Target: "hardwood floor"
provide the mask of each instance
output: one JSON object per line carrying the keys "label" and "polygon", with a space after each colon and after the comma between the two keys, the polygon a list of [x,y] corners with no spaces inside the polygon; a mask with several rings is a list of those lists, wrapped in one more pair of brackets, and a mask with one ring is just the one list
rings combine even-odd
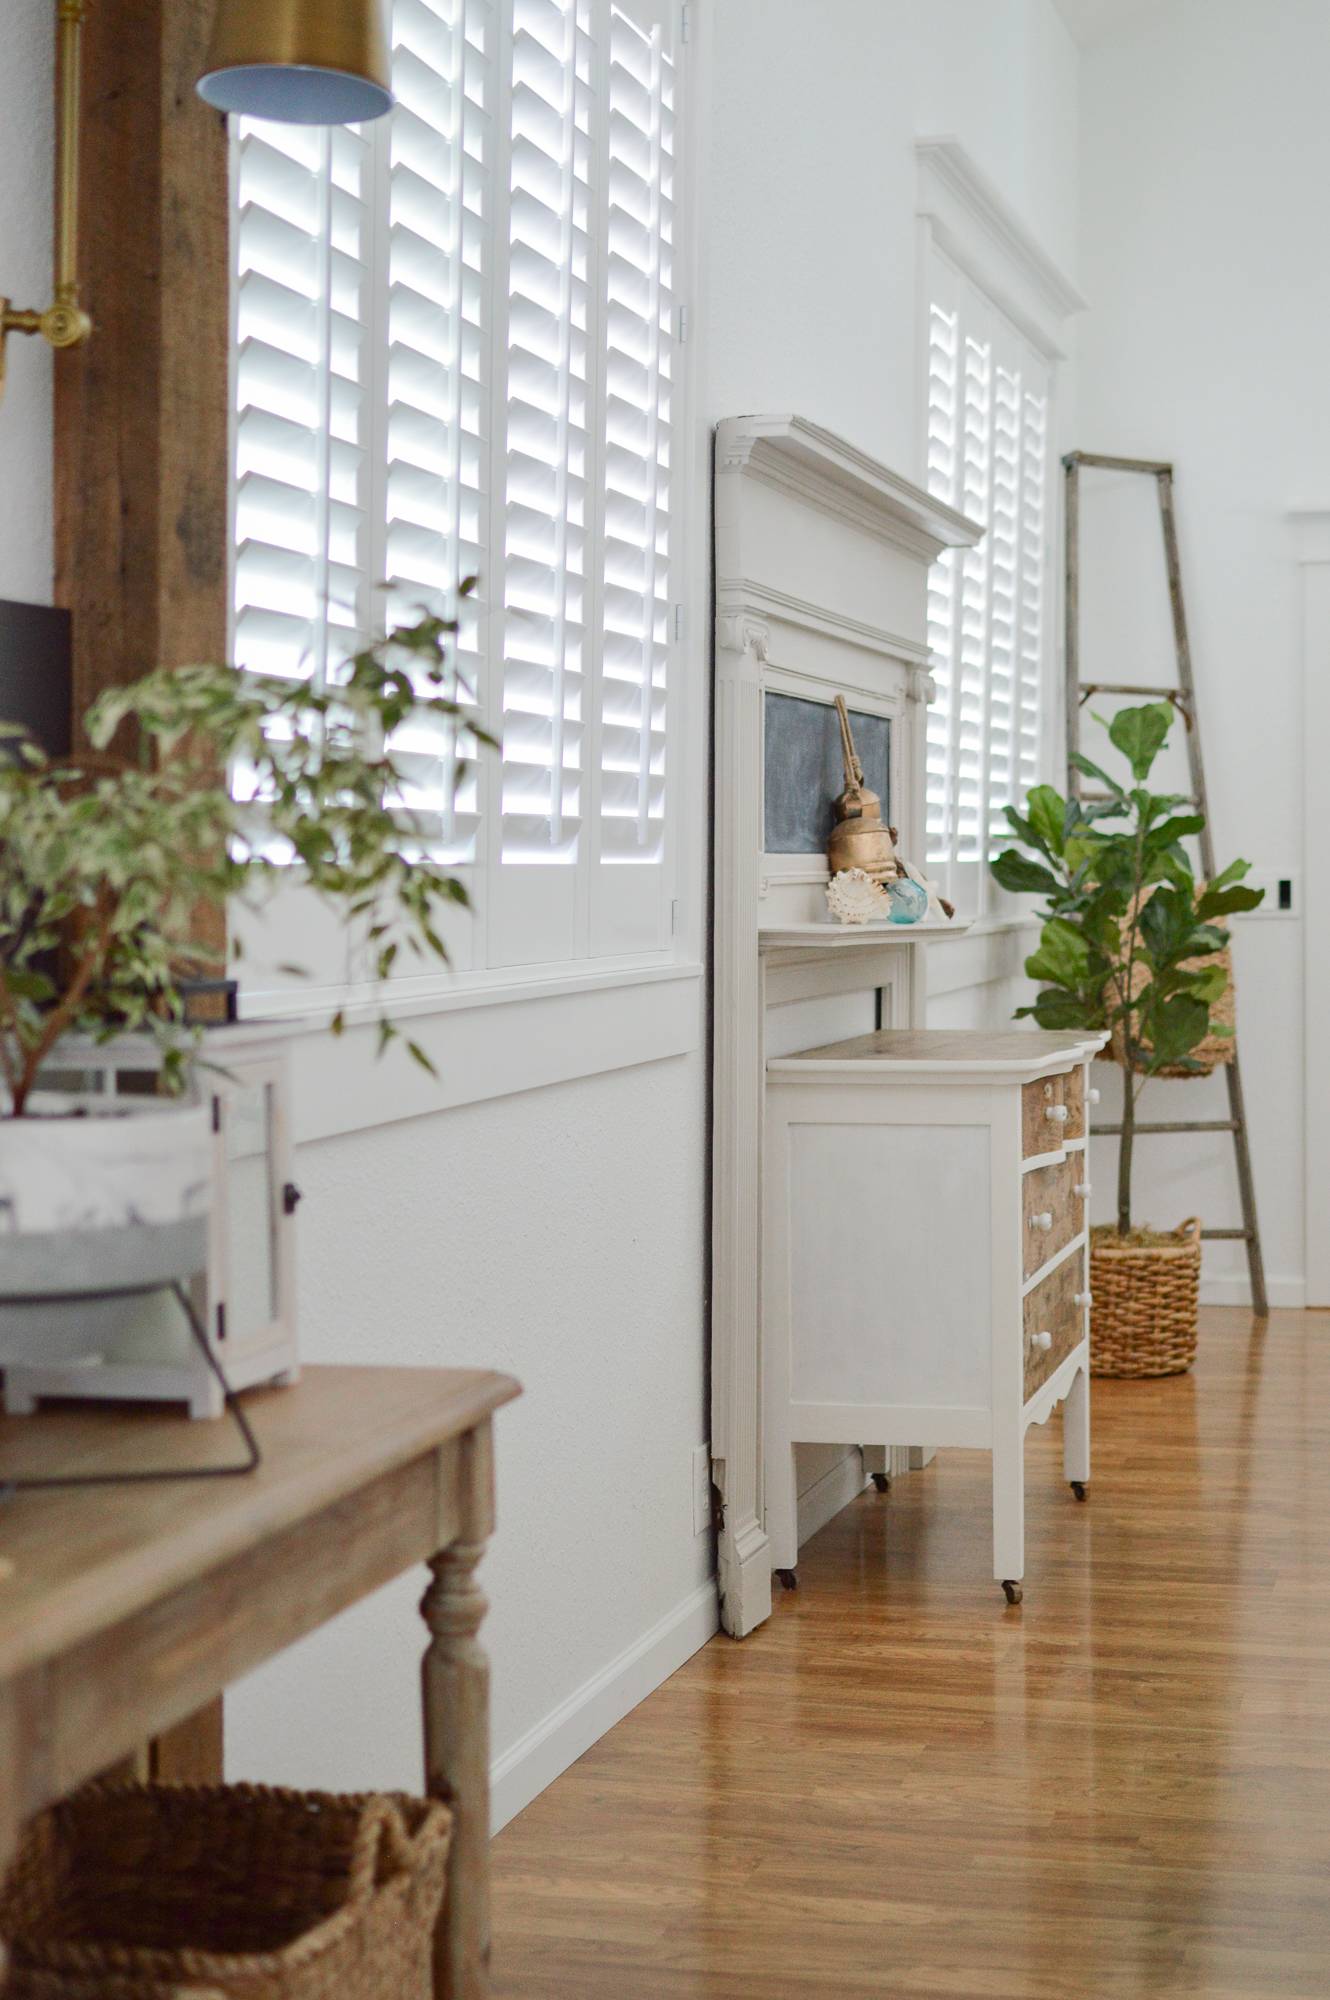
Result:
{"label": "hardwood floor", "polygon": [[1222,2000],[1327,2000],[1330,1966],[1330,1314],[1275,1313],[1266,1327],[1229,1309],[1207,1311],[1196,1375],[1153,1383],[1095,1382],[1094,1476],[1088,1505],[1077,1505],[1060,1478],[1060,1421],[1029,1437],[1026,1602],[1009,1610],[989,1578],[988,1458],[961,1451],[854,1503],[802,1551],[797,1594],[780,1593],[772,1621],[743,1644],[717,1638],[516,1819],[495,1842],[495,2000],[780,2000],[792,1995],[941,2000],[1139,2000],[1162,1995]]}

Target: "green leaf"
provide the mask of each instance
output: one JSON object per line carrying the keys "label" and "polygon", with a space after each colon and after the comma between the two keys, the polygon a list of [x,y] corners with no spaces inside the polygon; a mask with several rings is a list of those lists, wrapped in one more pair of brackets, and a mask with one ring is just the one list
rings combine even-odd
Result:
{"label": "green leaf", "polygon": [[1115,747],[1128,759],[1134,778],[1139,782],[1146,778],[1167,736],[1173,720],[1173,708],[1167,701],[1118,710],[1109,724],[1109,736]]}
{"label": "green leaf", "polygon": [[1061,855],[1063,849],[1066,802],[1050,785],[1040,785],[1032,788],[1025,803],[1029,823],[1039,844],[1055,855]]}
{"label": "green leaf", "polygon": [[1099,781],[1120,801],[1125,799],[1125,793],[1120,784],[1098,765],[1078,751],[1071,753],[1070,762],[1083,775],[1089,776]]}
{"label": "green leaf", "polygon": [[1203,814],[1186,815],[1176,815],[1150,828],[1147,838],[1147,846],[1153,848],[1164,848],[1175,844],[1182,839],[1202,832],[1206,823]]}
{"label": "green leaf", "polygon": [[1044,924],[1038,949],[1026,960],[1025,969],[1028,977],[1068,988],[1079,989],[1085,980],[1090,967],[1090,948],[1079,929],[1063,919],[1055,918]]}
{"label": "green leaf", "polygon": [[990,872],[999,885],[1015,893],[1033,893],[1056,897],[1059,890],[1057,879],[1047,867],[1013,849],[1006,849],[991,864]]}
{"label": "green leaf", "polygon": [[1244,859],[1236,859],[1217,875],[1211,878],[1208,888],[1210,892],[1219,891],[1243,879],[1250,871],[1251,863]]}
{"label": "green leaf", "polygon": [[1038,994],[1032,1007],[1018,1009],[1018,1016],[1032,1015],[1041,1027],[1054,1030],[1102,1026],[1101,1010],[1092,1002],[1079,995],[1057,989],[1046,989]]}
{"label": "green leaf", "polygon": [[1214,964],[1205,967],[1188,975],[1183,990],[1212,1008],[1222,997],[1229,985],[1229,974],[1224,964]]}
{"label": "green leaf", "polygon": [[429,1056],[418,1043],[413,1040],[407,1040],[406,1045],[407,1051],[414,1061],[420,1066],[432,1077],[437,1078],[438,1074],[437,1068]]}
{"label": "green leaf", "polygon": [[1203,918],[1228,915],[1256,908],[1263,899],[1265,892],[1263,888],[1252,888],[1244,886],[1217,887],[1213,882],[1201,896],[1197,904],[1197,913]]}
{"label": "green leaf", "polygon": [[1179,994],[1160,1005],[1147,1008],[1142,1026],[1151,1047],[1146,1066],[1150,1072],[1181,1062],[1205,1036],[1209,1025],[1209,1010],[1206,1004],[1187,994]]}

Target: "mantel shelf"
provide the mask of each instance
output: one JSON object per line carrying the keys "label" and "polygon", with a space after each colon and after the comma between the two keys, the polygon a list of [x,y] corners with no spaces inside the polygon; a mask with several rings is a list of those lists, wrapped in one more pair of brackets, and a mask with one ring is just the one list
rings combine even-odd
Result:
{"label": "mantel shelf", "polygon": [[843,949],[906,944],[963,936],[970,930],[972,920],[957,919],[948,921],[927,920],[911,925],[896,924],[886,919],[859,925],[842,925],[820,920],[758,927],[759,949],[763,951],[792,948],[819,949]]}

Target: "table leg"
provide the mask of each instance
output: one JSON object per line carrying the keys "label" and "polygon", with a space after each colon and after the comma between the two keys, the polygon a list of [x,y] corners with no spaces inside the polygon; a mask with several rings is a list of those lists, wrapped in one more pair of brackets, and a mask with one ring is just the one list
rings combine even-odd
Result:
{"label": "table leg", "polygon": [[488,1604],[473,1574],[484,1548],[484,1542],[457,1542],[430,1561],[432,1581],[421,1604],[422,1614],[433,1637],[422,1662],[427,1792],[447,1803],[454,1817],[446,1900],[436,1939],[434,1985],[436,2000],[484,2000],[489,1991],[489,1792],[489,1661],[476,1636]]}

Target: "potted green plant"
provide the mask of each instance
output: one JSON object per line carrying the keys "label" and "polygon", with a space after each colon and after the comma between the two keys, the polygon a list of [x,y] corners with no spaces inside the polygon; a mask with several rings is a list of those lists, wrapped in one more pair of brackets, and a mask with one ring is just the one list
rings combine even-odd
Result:
{"label": "potted green plant", "polygon": [[1091,1230],[1092,1357],[1097,1373],[1164,1374],[1189,1366],[1196,1346],[1200,1251],[1198,1222],[1167,1233],[1135,1226],[1131,1196],[1138,1097],[1148,1077],[1202,1075],[1219,1059],[1233,1026],[1223,1015],[1230,982],[1224,917],[1257,906],[1264,892],[1243,885],[1250,863],[1236,860],[1207,883],[1197,880],[1184,844],[1206,824],[1184,797],[1150,791],[1147,781],[1175,717],[1169,702],[1121,709],[1107,726],[1110,740],[1130,768],[1126,786],[1079,753],[1075,767],[1104,791],[1092,800],[1063,799],[1051,785],[1034,787],[1021,814],[1009,808],[1006,816],[1019,842],[992,861],[992,874],[1004,888],[1045,898],[1040,942],[1025,968],[1040,988],[1032,1004],[1016,1010],[1047,1029],[1102,1028],[1110,1032],[1109,1054],[1124,1068],[1116,1224]]}
{"label": "potted green plant", "polygon": [[[466,705],[447,651],[456,622],[425,614],[351,657],[323,689],[209,664],[155,672],[96,701],[84,720],[90,753],[50,759],[13,727],[0,740],[0,1362],[29,1356],[34,1338],[47,1361],[89,1348],[89,1325],[105,1295],[176,1281],[199,1270],[209,1202],[209,1152],[204,1110],[183,1095],[199,1037],[186,1026],[183,986],[217,957],[196,942],[207,915],[238,901],[257,907],[293,863],[311,890],[352,927],[379,993],[378,1049],[400,1038],[384,985],[398,960],[446,960],[439,912],[468,901],[463,882],[433,857],[408,800],[409,768],[396,746],[409,725],[491,742]],[[130,1104],[47,1087],[74,1037],[104,1040],[135,1031],[159,1039],[165,1092]],[[403,1035],[404,1047],[428,1070],[428,1055]]]}

